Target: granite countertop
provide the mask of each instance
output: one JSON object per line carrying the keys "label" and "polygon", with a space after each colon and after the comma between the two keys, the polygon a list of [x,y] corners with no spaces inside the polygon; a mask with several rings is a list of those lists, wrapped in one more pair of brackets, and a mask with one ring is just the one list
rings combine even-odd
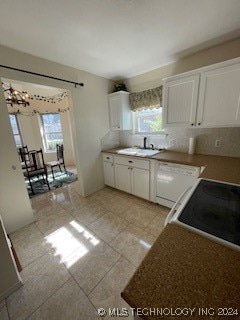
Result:
{"label": "granite countertop", "polygon": [[[143,159],[154,159],[159,161],[183,164],[187,165],[198,166],[204,166],[205,168],[200,177],[205,178],[234,183],[240,184],[240,158],[236,157],[217,156],[211,155],[202,155],[198,154],[190,155],[186,153],[177,152],[169,151],[165,151],[153,156],[147,157],[143,157]],[[104,151],[103,152],[116,154],[119,149],[125,148],[124,146]],[[124,156],[129,156],[127,155],[121,155]],[[141,157],[136,156],[140,159]]]}
{"label": "granite countertop", "polygon": [[[151,308],[172,308],[173,312],[176,308],[196,308],[191,318],[200,318],[223,319],[224,317],[220,316],[221,308],[225,307],[234,309],[238,308],[238,313],[240,314],[240,253],[212,241],[174,224],[169,224],[163,231],[154,244],[128,284],[122,293],[122,298],[133,308],[140,308],[145,310]],[[142,315],[141,319],[158,319],[162,318],[171,319],[186,319],[186,316],[178,316]],[[200,308],[213,308],[214,312],[214,317],[199,316],[198,312]],[[240,318],[240,315],[238,317],[232,316],[227,317],[231,319]]]}

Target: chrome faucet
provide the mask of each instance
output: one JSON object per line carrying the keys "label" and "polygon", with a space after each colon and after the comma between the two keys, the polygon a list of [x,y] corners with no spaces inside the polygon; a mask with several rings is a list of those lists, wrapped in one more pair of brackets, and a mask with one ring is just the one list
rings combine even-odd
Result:
{"label": "chrome faucet", "polygon": [[147,139],[147,137],[144,137],[143,142],[143,148],[146,149],[147,149],[146,145]]}

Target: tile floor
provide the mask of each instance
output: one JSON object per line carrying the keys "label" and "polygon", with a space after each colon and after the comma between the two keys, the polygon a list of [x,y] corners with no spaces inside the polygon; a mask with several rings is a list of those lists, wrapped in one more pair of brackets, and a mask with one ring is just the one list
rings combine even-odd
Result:
{"label": "tile floor", "polygon": [[111,188],[105,188],[86,198],[81,197],[78,193],[78,181],[66,186],[36,197],[32,199],[32,206],[36,214],[36,222],[19,230],[11,235],[12,240],[23,268],[21,275],[25,285],[5,300],[0,303],[0,320],[26,319],[37,320],[88,320],[100,319],[97,314],[97,308],[128,307],[120,296],[121,292],[162,230],[165,217],[169,210],[165,208]]}

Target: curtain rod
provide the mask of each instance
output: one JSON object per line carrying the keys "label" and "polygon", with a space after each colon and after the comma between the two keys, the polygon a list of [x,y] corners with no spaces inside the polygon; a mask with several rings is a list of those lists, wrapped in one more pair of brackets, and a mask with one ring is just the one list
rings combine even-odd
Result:
{"label": "curtain rod", "polygon": [[80,83],[68,80],[55,77],[46,75],[44,74],[37,73],[25,70],[12,67],[3,65],[0,65],[1,68],[12,69],[10,70],[18,71],[20,72],[29,74],[43,77],[56,80],[68,83],[74,84],[75,88],[78,86],[84,87],[84,83]]}

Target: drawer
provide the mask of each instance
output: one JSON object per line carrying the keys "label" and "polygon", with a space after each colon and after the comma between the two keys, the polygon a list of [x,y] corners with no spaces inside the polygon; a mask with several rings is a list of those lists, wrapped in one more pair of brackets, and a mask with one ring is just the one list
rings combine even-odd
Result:
{"label": "drawer", "polygon": [[103,161],[113,163],[113,155],[111,154],[103,154]]}
{"label": "drawer", "polygon": [[138,159],[130,157],[116,156],[114,156],[114,160],[115,164],[117,164],[129,166],[138,168],[148,170],[150,169],[150,162],[147,160]]}

